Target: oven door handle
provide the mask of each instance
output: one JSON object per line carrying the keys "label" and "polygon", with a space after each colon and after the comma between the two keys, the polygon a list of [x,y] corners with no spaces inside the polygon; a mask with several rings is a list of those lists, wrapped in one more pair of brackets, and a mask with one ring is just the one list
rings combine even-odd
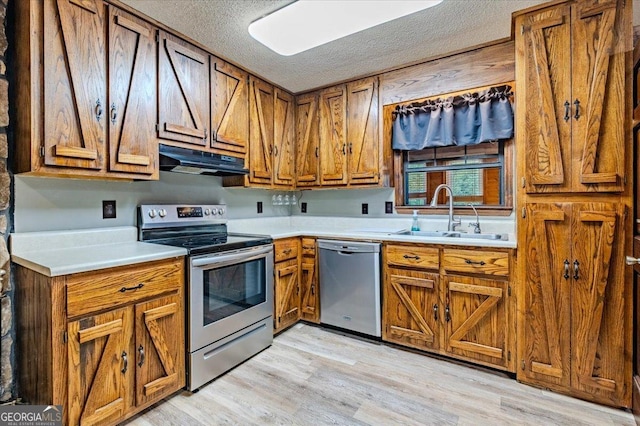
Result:
{"label": "oven door handle", "polygon": [[193,267],[201,267],[211,265],[225,264],[234,262],[239,260],[246,261],[261,257],[265,254],[273,251],[273,247],[270,245],[267,247],[255,250],[223,255],[213,256],[195,259],[191,261]]}

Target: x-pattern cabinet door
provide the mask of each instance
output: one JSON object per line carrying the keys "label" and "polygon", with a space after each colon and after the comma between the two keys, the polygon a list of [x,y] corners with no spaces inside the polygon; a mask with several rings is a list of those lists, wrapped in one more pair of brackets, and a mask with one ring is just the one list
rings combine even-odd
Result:
{"label": "x-pattern cabinet door", "polygon": [[274,319],[276,331],[286,327],[296,322],[300,317],[300,285],[299,262],[296,258],[291,260],[277,263],[274,268],[275,272],[275,317]]}

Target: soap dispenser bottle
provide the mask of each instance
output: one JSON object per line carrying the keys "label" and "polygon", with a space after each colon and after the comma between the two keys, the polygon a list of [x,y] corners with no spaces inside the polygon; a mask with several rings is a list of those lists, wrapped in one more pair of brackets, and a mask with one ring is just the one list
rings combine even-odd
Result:
{"label": "soap dispenser bottle", "polygon": [[418,222],[418,210],[413,210],[413,214],[412,221],[411,231],[418,231],[420,230]]}

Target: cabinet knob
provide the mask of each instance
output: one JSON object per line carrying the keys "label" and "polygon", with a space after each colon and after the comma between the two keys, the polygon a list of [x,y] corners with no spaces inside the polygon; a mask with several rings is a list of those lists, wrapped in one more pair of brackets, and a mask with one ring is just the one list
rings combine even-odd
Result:
{"label": "cabinet knob", "polygon": [[[640,260],[639,258],[635,258],[630,256],[626,256],[625,260],[627,265],[631,265],[640,264]],[[4,274],[0,274],[0,276],[2,275]]]}

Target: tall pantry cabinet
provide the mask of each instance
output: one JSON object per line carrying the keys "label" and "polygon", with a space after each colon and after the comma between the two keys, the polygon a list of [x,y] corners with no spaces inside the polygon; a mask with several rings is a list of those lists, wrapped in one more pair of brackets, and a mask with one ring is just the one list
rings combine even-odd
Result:
{"label": "tall pantry cabinet", "polygon": [[632,310],[630,269],[625,267],[624,257],[631,240],[632,173],[630,158],[631,149],[629,104],[631,43],[631,2],[627,0],[581,0],[563,2],[514,14],[514,28],[516,36],[516,82],[518,98],[516,129],[518,180],[518,380],[608,405],[630,407],[631,375]]}

